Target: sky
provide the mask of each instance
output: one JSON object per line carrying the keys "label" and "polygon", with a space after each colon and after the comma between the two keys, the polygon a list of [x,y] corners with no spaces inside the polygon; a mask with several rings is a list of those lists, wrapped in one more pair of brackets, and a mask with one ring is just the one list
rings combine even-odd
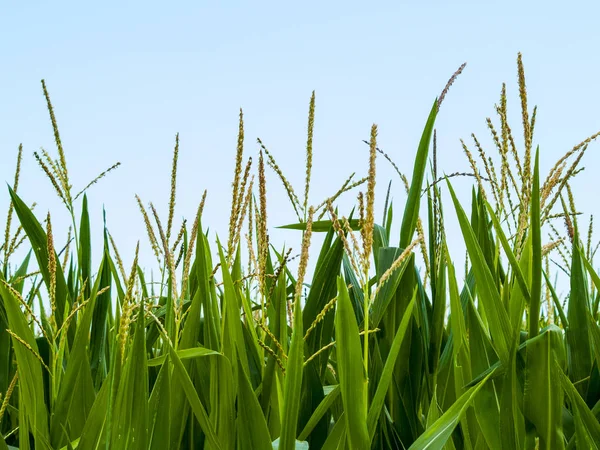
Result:
{"label": "sky", "polygon": [[[127,265],[132,261],[136,240],[142,239],[141,262],[150,266],[153,260],[134,195],[138,194],[146,204],[152,200],[166,222],[172,152],[176,133],[180,133],[180,144],[176,225],[186,216],[191,222],[204,189],[209,190],[203,223],[226,238],[240,107],[245,119],[245,155],[257,161],[259,136],[300,195],[303,191],[308,103],[313,89],[316,93],[313,179],[309,203],[316,204],[335,192],[352,171],[358,179],[367,173],[369,132],[373,122],[379,126],[378,145],[410,176],[417,145],[431,106],[453,72],[464,62],[469,63],[447,97],[436,122],[440,172],[470,171],[459,141],[475,133],[491,154],[495,150],[484,120],[493,116],[502,83],[507,82],[512,128],[520,130],[516,59],[518,51],[523,53],[530,104],[539,106],[534,144],[541,146],[541,173],[545,175],[556,160],[574,145],[600,129],[597,51],[600,35],[596,22],[600,8],[596,2],[498,2],[313,2],[222,2],[188,1],[159,2],[149,1],[91,2],[1,2],[0,11],[0,181],[11,182],[19,143],[25,149],[20,194],[27,203],[37,202],[36,213],[40,219],[50,210],[57,235],[65,239],[69,218],[32,155],[41,148],[57,154],[40,82],[45,79],[52,99],[75,192],[114,162],[122,166],[88,191],[95,250],[94,265],[98,266],[102,232],[102,208],[106,208],[108,226]],[[299,248],[299,233],[274,228],[294,221],[294,213],[278,179],[271,170],[267,180],[269,223],[272,242]],[[574,185],[578,208],[587,214],[600,213],[595,194],[600,186],[593,170],[600,165],[600,144],[592,144],[583,162],[587,169]],[[398,177],[383,158],[377,159],[376,218],[381,217],[387,184],[391,180],[398,227],[406,195]],[[454,257],[459,267],[465,259],[455,213],[447,203],[446,220]],[[471,179],[453,181],[462,199],[470,202]],[[342,214],[348,214],[357,197],[353,191],[338,203]],[[8,209],[8,192],[0,192],[0,212]]]}

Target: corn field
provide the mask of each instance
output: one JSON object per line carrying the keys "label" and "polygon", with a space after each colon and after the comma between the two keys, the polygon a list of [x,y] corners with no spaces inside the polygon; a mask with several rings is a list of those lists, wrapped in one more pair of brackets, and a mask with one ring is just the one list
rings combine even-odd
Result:
{"label": "corn field", "polygon": [[[448,90],[466,66],[460,67],[433,103],[414,156],[413,174],[404,175],[377,143],[378,126],[372,125],[362,179],[350,176],[335,194],[310,193],[316,97],[310,97],[306,144],[306,183],[298,195],[264,142],[257,140],[258,164],[246,155],[243,116],[241,112],[232,189],[229,229],[218,235],[202,219],[206,190],[193,220],[177,226],[174,218],[179,138],[174,147],[168,217],[160,217],[154,205],[136,197],[149,249],[122,258],[106,224],[103,228],[103,247],[92,254],[90,212],[86,193],[118,167],[116,163],[80,190],[73,188],[48,88],[42,83],[56,144],[55,156],[43,150],[33,153],[48,187],[54,190],[72,222],[66,242],[57,240],[50,213],[42,214],[18,193],[23,147],[18,149],[15,176],[4,195],[10,205],[0,249],[0,450],[15,449],[208,449],[212,450],[369,449],[600,449],[600,278],[594,268],[593,219],[583,224],[570,183],[582,170],[582,159],[598,132],[573,147],[544,175],[539,168],[541,149],[533,144],[537,108],[529,109],[522,58],[519,53],[517,64],[520,116],[514,130],[508,121],[506,85],[487,123],[489,139],[461,143],[471,172],[444,174],[437,164],[436,117]],[[271,224],[293,230],[297,249],[274,247],[268,234],[266,171],[273,170],[285,191],[296,214],[289,225]],[[392,164],[407,195],[403,206],[375,196],[378,164]],[[450,255],[444,218],[457,219],[467,255]],[[471,205],[461,204],[452,186],[459,180],[473,183]],[[357,201],[352,211],[339,211],[336,201],[351,194]],[[141,258],[153,260],[161,270],[152,276],[141,269]],[[557,278],[565,279],[567,294],[557,295]],[[316,232],[325,237],[320,249],[310,244]],[[384,205],[384,216],[374,218],[375,201]]]}

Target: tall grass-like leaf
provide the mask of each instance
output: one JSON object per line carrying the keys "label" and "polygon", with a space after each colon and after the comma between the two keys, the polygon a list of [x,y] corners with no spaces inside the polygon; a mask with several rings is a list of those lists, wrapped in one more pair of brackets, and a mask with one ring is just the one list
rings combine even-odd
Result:
{"label": "tall grass-like leaf", "polygon": [[343,266],[344,278],[353,286],[349,290],[349,294],[354,308],[358,323],[362,323],[364,319],[364,292],[361,288],[361,285],[355,273],[348,255],[344,254],[343,261]]}
{"label": "tall grass-like leaf", "polygon": [[171,373],[170,362],[167,356],[159,371],[154,387],[150,396],[148,409],[149,411],[148,432],[149,450],[161,450],[169,447],[170,443],[170,432],[171,422],[173,415],[170,406],[171,384]]}
{"label": "tall grass-like leaf", "polygon": [[[479,394],[474,400],[475,414],[486,443],[492,450],[502,450],[502,440],[500,434],[500,412],[499,408],[500,396],[500,381],[490,380],[481,390]],[[467,290],[468,299],[466,309],[467,328],[469,329],[469,343],[471,359],[471,371],[474,376],[482,374],[499,361],[490,342],[483,325]]]}
{"label": "tall grass-like leaf", "polygon": [[[2,302],[0,302],[0,392],[6,392],[14,375],[15,368],[13,367],[11,363],[13,355],[12,352],[12,338],[8,332],[9,327],[7,315]],[[0,272],[0,280],[4,279]]]}
{"label": "tall grass-like leaf", "polygon": [[[435,381],[437,378],[438,366],[440,358],[440,354],[444,332],[447,302],[446,295],[446,267],[445,258],[440,258],[438,272],[435,276],[436,280],[436,289],[433,298],[433,307],[430,334],[431,332],[430,345],[430,354],[429,361],[430,369]],[[432,267],[432,272],[436,269]]]}
{"label": "tall grass-like leaf", "polygon": [[560,320],[563,326],[563,329],[569,329],[569,323],[565,313],[563,309],[557,294],[551,282],[547,273],[543,270],[544,279],[545,277],[546,285],[549,290],[555,306],[559,314]]}
{"label": "tall grass-like leaf", "polygon": [[145,331],[144,308],[140,304],[132,344],[125,362],[114,404],[112,435],[111,449],[119,449],[130,450],[147,448],[148,422],[148,374],[145,343]]}
{"label": "tall grass-like leaf", "polygon": [[511,339],[511,327],[507,313],[502,304],[499,293],[495,284],[494,279],[486,262],[482,251],[478,244],[473,231],[463,210],[449,181],[447,181],[448,187],[452,197],[467,249],[470,257],[473,262],[473,269],[477,282],[479,297],[483,304],[486,315],[489,323],[494,345],[502,361],[508,361],[509,355],[509,343]]}
{"label": "tall grass-like leaf", "polygon": [[420,140],[416,155],[413,169],[410,189],[405,207],[401,226],[399,248],[406,248],[410,243],[415,230],[419,214],[419,210],[421,193],[427,162],[428,153],[438,108],[438,102],[436,98],[432,107]]}
{"label": "tall grass-like leaf", "polygon": [[[39,269],[44,279],[46,286],[50,287],[50,273],[48,267],[48,252],[47,237],[42,227],[32,212],[14,191],[9,187],[10,196],[16,212],[21,224],[29,239],[37,260]],[[71,301],[64,274],[60,265],[56,266],[56,285],[55,289],[56,309],[56,320],[59,327],[62,325],[64,318],[65,305],[71,306]],[[74,328],[70,326],[70,340],[71,342],[74,335]]]}
{"label": "tall grass-like leaf", "polygon": [[92,273],[91,275],[92,257],[91,234],[87,195],[85,193],[83,197],[79,233],[79,242],[78,251],[79,265],[81,273],[81,282],[85,284],[84,297],[89,299],[92,285]]}
{"label": "tall grass-like leaf", "polygon": [[574,241],[572,253],[571,280],[571,287],[567,313],[569,326],[566,332],[568,367],[569,377],[576,386],[581,395],[585,395],[588,383],[584,380],[590,375],[592,368],[592,352],[589,333],[587,326],[588,322],[587,317],[590,312],[590,307],[587,286],[587,279],[584,274],[581,253],[576,241]]}
{"label": "tall grass-like leaf", "polygon": [[304,428],[298,436],[298,440],[303,441],[306,439],[321,419],[332,406],[339,396],[341,392],[339,385],[336,385],[330,392],[326,394],[324,398],[315,410],[313,414],[306,424]]}
{"label": "tall grass-like leaf", "polygon": [[334,450],[347,448],[345,444],[346,442],[347,422],[345,416],[346,412],[342,412],[342,413],[334,425],[329,435],[322,448],[322,450]]}
{"label": "tall grass-like leaf", "polygon": [[529,338],[535,337],[539,331],[539,319],[541,303],[542,275],[542,255],[541,232],[540,207],[539,157],[539,146],[536,151],[532,190],[531,195],[531,216],[530,227],[532,239],[532,267],[531,290],[531,296],[529,310]]}
{"label": "tall grass-like leaf", "polygon": [[564,365],[565,357],[563,343],[562,332],[557,326],[551,326],[539,335],[528,340],[526,348],[527,358],[525,377],[524,400],[524,412],[526,416],[535,426],[540,438],[540,449],[557,450],[564,448],[564,437],[562,429],[562,423],[563,391],[559,374],[560,367],[555,362]]}
{"label": "tall grass-like leaf", "polygon": [[343,405],[345,410],[346,425],[350,447],[357,450],[366,450],[370,448],[370,440],[367,425],[367,381],[361,354],[362,350],[358,327],[350,300],[347,288],[343,279],[339,277],[337,282],[338,286],[338,299],[335,319],[336,331],[336,352],[338,364],[338,372]]}
{"label": "tall grass-like leaf", "polygon": [[[334,223],[330,220],[321,220],[312,222],[311,230],[314,232],[328,232],[332,227]],[[276,227],[281,229],[300,230],[306,230],[306,222],[299,222],[301,223],[290,224],[282,226]],[[356,231],[360,229],[359,220],[357,219],[349,219],[348,221],[350,226],[352,230]]]}
{"label": "tall grass-like leaf", "polygon": [[516,360],[516,353],[512,349],[509,358],[505,365],[506,370],[504,374],[500,400],[500,433],[502,437],[503,446],[516,450],[519,450],[524,447],[525,439],[525,427],[524,418],[519,405],[522,396],[517,375]]}
{"label": "tall grass-like leaf", "polygon": [[569,379],[563,372],[557,362],[553,362],[559,377],[563,389],[565,393],[570,399],[574,417],[577,448],[582,448],[596,450],[600,450],[600,424],[588,407],[576,388]]}
{"label": "tall grass-like leaf", "polygon": [[[523,413],[523,395],[521,371],[517,364],[519,357],[518,351],[521,334],[521,323],[526,307],[525,298],[517,286],[513,286],[510,296],[509,310],[513,327],[510,343],[509,360],[501,363],[504,367],[503,381],[500,402],[500,431],[505,445],[511,448],[520,449],[526,446],[525,419]],[[526,241],[521,256],[520,265],[528,280],[532,279],[533,255],[533,233],[528,233]],[[506,289],[508,293],[508,281],[505,281]]]}
{"label": "tall grass-like leaf", "polygon": [[[585,267],[589,274],[593,284],[598,292],[600,292],[600,276],[596,272],[589,261],[582,255],[582,261]],[[600,296],[596,295],[595,301],[591,311],[593,316],[596,316],[598,313],[598,307],[600,300]]]}
{"label": "tall grass-like leaf", "polygon": [[[200,228],[197,237],[196,250],[195,269],[198,286],[198,291],[203,304],[204,315],[205,319],[204,324],[204,345],[209,348],[216,350],[220,348],[220,338],[219,329],[220,321],[219,312],[211,292],[211,280],[212,263],[210,253],[210,249],[207,237],[202,231],[202,224],[200,220],[198,227]],[[186,332],[184,327],[184,334]]]}
{"label": "tall grass-like leaf", "polygon": [[489,375],[476,385],[470,388],[429,428],[410,446],[409,450],[442,450],[468,407],[469,407],[479,391],[489,379]]}
{"label": "tall grass-like leaf", "polygon": [[[223,348],[223,353],[232,361],[236,361],[239,356],[243,368],[248,375],[250,373],[246,349],[240,316],[240,304],[238,297],[228,265],[224,255],[223,249],[219,244],[219,252],[224,288],[223,304],[225,328]],[[237,377],[237,364],[234,367],[234,377]]]}
{"label": "tall grass-like leaf", "polygon": [[[455,398],[459,398],[464,393],[466,382],[472,379],[471,360],[468,335],[466,324],[466,320],[462,306],[457,284],[455,270],[446,245],[444,250],[447,263],[447,267],[450,304],[450,324],[452,340],[453,365],[454,369],[455,387]],[[466,418],[461,422],[464,436],[466,448],[472,448],[474,444],[473,440],[482,433],[477,422],[474,410],[468,410],[466,414]],[[490,389],[488,384],[484,389]],[[483,395],[480,392],[479,399]]]}
{"label": "tall grass-like leaf", "polygon": [[[389,313],[388,308],[397,293],[398,288],[406,270],[411,270],[414,264],[412,255],[406,259],[397,270],[392,273],[384,285],[380,289],[372,303],[372,310],[373,310],[371,322],[373,327],[377,327],[387,312]],[[403,250],[395,247],[386,247],[380,249],[378,255],[377,276],[378,280],[392,265],[397,258],[401,255]]]}
{"label": "tall grass-like leaf", "polygon": [[103,261],[100,266],[99,289],[108,288],[108,289],[96,297],[94,305],[89,347],[90,345],[90,363],[95,386],[99,389],[108,371],[108,366],[107,351],[111,301],[112,279],[112,275],[109,263],[108,244],[108,238],[106,228],[104,234],[104,250]]}
{"label": "tall grass-like leaf", "polygon": [[29,425],[34,435],[36,442],[40,439],[40,447],[44,441],[49,443],[50,439],[47,410],[45,400],[42,367],[39,360],[34,356],[33,352],[39,355],[39,350],[32,331],[29,327],[26,319],[20,308],[20,303],[1,281],[0,283],[0,294],[7,316],[11,331],[28,345],[29,349],[16,339],[12,339],[14,351],[19,372],[19,381],[20,427]]}
{"label": "tall grass-like leaf", "polygon": [[396,365],[396,362],[412,316],[416,297],[416,290],[413,298],[406,309],[404,316],[397,331],[386,359],[384,368],[377,384],[377,388],[373,397],[368,411],[367,422],[369,437],[372,441],[375,433],[377,421],[380,416],[385,400],[386,395],[393,378],[393,372]]}
{"label": "tall grass-like leaf", "polygon": [[284,382],[283,401],[282,418],[281,423],[280,450],[291,450],[295,449],[299,411],[300,407],[304,357],[304,337],[302,319],[302,312],[300,304],[300,296],[296,296],[294,304],[294,312],[291,345],[289,351]]}
{"label": "tall grass-like leaf", "polygon": [[238,371],[238,448],[241,450],[272,450],[271,439],[268,428],[259,403],[248,378],[243,369],[239,366]]}
{"label": "tall grass-like leaf", "polygon": [[[344,253],[343,244],[338,236],[328,247],[327,240],[322,247],[312,280],[311,287],[302,310],[303,324],[303,329],[308,330],[325,306],[337,293],[337,286],[336,281],[340,271]],[[332,341],[334,324],[333,314],[328,314],[317,326],[309,336],[306,343],[307,354],[313,354]],[[319,374],[323,379],[328,363],[329,351],[324,351],[312,362],[317,365]]]}
{"label": "tall grass-like leaf", "polygon": [[180,383],[185,393],[192,410],[200,425],[204,433],[209,444],[216,450],[220,450],[221,447],[212,424],[210,423],[208,415],[200,400],[193,384],[185,368],[175,350],[170,346],[170,357],[174,366],[174,380]]}
{"label": "tall grass-like leaf", "polygon": [[[217,437],[222,448],[230,448],[234,446],[236,430],[235,411],[235,398],[238,384],[234,383],[232,365],[229,360],[221,355],[210,358],[210,378],[211,382],[210,389],[210,418],[212,422],[216,424]],[[207,372],[206,368],[206,364],[202,364],[202,360],[196,358],[196,374],[200,375]],[[198,376],[198,380],[196,386],[208,385],[202,382],[202,378]],[[240,360],[237,364],[241,364]]]}
{"label": "tall grass-like leaf", "polygon": [[110,392],[110,378],[107,378],[100,389],[96,397],[79,440],[78,449],[82,450],[93,449],[106,448],[106,425],[107,415],[106,413],[108,405]]}
{"label": "tall grass-like leaf", "polygon": [[[213,313],[209,278],[211,269],[207,268],[206,252],[208,251],[208,243],[205,235],[201,231],[201,223],[199,223],[199,231],[197,237],[195,272],[197,283],[197,289],[187,310],[186,316],[178,346],[178,354],[186,371],[192,374],[194,372],[190,370],[191,364],[184,355],[189,351],[199,351],[195,347],[200,335],[201,311],[203,304],[205,308],[204,313],[204,344],[214,349],[218,349],[217,329],[220,325],[219,317]],[[178,445],[185,427],[186,422],[188,418],[189,410],[185,405],[186,399],[186,394],[181,384],[172,384],[170,393],[171,409],[180,411],[178,420],[171,420],[170,438],[172,446]],[[151,360],[148,364],[162,364],[161,360]],[[208,365],[217,364],[211,360]],[[209,350],[202,348],[203,353]]]}
{"label": "tall grass-like leaf", "polygon": [[[54,446],[59,447],[66,444],[65,437],[72,440],[80,436],[95,399],[95,393],[88,353],[90,338],[89,332],[94,314],[97,298],[96,294],[102,281],[102,277],[98,277],[87,305],[81,316],[64,375],[62,376],[60,386],[56,400],[56,407],[53,414],[51,428],[51,438]],[[72,434],[65,436],[64,429],[69,429]],[[100,268],[100,272],[104,273],[104,261]]]}
{"label": "tall grass-like leaf", "polygon": [[[283,341],[282,346],[285,352],[283,345],[287,344],[287,337],[288,325],[286,319],[287,302],[286,295],[286,280],[285,273],[282,271],[279,275],[270,300],[271,305],[269,325],[274,336],[279,342]],[[279,372],[275,358],[271,357],[267,361],[263,376],[261,398],[261,406],[266,417],[269,417],[269,412],[278,409],[271,404],[271,398],[275,391],[277,384],[276,376]],[[279,350],[274,342],[270,342],[270,347],[275,353]],[[279,434],[274,430],[270,430],[273,435]],[[286,339],[281,339],[283,335]]]}
{"label": "tall grass-like leaf", "polygon": [[488,213],[491,219],[498,238],[506,255],[522,293],[522,294],[529,303],[531,296],[529,287],[526,281],[520,266],[503,230],[499,220],[495,214],[492,206],[486,202]]}

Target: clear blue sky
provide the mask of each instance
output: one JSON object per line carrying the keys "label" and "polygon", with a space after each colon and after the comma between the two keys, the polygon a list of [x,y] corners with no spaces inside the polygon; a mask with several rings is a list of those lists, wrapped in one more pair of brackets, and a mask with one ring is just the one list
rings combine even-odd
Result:
{"label": "clear blue sky", "polygon": [[[66,223],[66,216],[31,154],[42,146],[55,153],[51,128],[39,81],[45,77],[55,108],[75,188],[83,186],[98,173],[118,160],[123,166],[89,192],[96,239],[101,237],[101,208],[106,204],[109,226],[129,265],[136,239],[145,235],[133,194],[158,205],[166,218],[171,157],[175,133],[180,132],[181,144],[177,217],[191,218],[204,188],[209,190],[204,222],[225,236],[236,141],[238,109],[243,107],[246,120],[246,155],[257,155],[256,137],[262,138],[300,193],[303,188],[306,117],[311,90],[317,90],[313,204],[334,192],[350,172],[366,173],[368,132],[372,123],[379,124],[379,143],[410,176],[416,146],[430,107],[453,71],[465,60],[469,64],[447,98],[437,123],[441,169],[448,172],[469,170],[458,140],[475,132],[492,154],[492,143],[485,126],[485,117],[492,116],[502,82],[507,81],[513,128],[519,129],[516,71],[516,52],[523,52],[531,105],[539,105],[535,144],[540,144],[544,175],[555,160],[582,139],[600,129],[597,51],[600,37],[597,19],[600,8],[593,2],[489,2],[350,2],[162,2],[146,1],[60,2],[3,2],[0,11],[0,181],[11,181],[18,143],[25,147],[21,195],[27,202],[38,201],[38,216],[51,209],[57,230]],[[599,144],[591,146],[585,159],[586,172],[576,186],[580,210],[598,213],[596,167],[600,167]],[[294,214],[277,179],[269,173],[270,226],[293,222]],[[388,179],[393,178],[397,212],[403,207],[404,190],[383,158],[378,159],[378,212],[382,206]],[[298,238],[289,232],[272,231],[274,242]],[[464,198],[472,181],[455,181]],[[8,194],[0,193],[0,211],[7,210]],[[340,206],[350,207],[356,196],[352,193]],[[454,223],[455,213],[447,207],[447,220]],[[146,246],[142,258],[150,262],[151,253]],[[460,266],[464,255],[457,251],[454,257]],[[458,232],[450,222],[450,233]]]}

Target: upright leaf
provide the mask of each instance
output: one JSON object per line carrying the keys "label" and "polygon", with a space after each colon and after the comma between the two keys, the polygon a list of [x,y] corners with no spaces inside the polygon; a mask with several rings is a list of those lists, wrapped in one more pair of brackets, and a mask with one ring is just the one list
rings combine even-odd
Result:
{"label": "upright leaf", "polygon": [[470,388],[430,427],[410,446],[409,450],[442,450],[448,441],[456,426],[479,391],[489,379],[489,375],[476,385]]}
{"label": "upright leaf", "polygon": [[358,327],[345,282],[342,278],[338,276],[338,299],[335,319],[336,331],[336,352],[338,364],[338,373],[342,398],[346,419],[346,425],[350,447],[357,450],[368,450],[370,446],[370,440],[367,425],[367,380],[362,359],[361,344]]}
{"label": "upright leaf", "polygon": [[36,439],[41,441],[50,442],[46,404],[44,400],[45,396],[42,372],[43,368],[35,354],[39,355],[39,350],[34,336],[22,311],[18,300],[13,294],[0,280],[0,298],[3,302],[11,331],[20,339],[12,338],[13,347],[19,372],[19,381],[20,427],[26,427],[28,423]]}
{"label": "upright leaf", "polygon": [[532,268],[531,291],[531,296],[529,312],[529,337],[532,338],[538,334],[539,328],[539,320],[541,301],[542,273],[542,255],[541,232],[540,207],[539,156],[539,146],[536,151],[532,190],[531,197],[531,218],[530,227],[532,238]]}
{"label": "upright leaf", "polygon": [[302,312],[300,304],[300,296],[297,296],[294,303],[294,310],[292,338],[287,362],[284,382],[282,420],[280,442],[279,446],[280,450],[294,450],[297,433],[298,418],[301,399],[301,393],[304,357],[304,337],[302,319]]}
{"label": "upright leaf", "polygon": [[558,327],[552,325],[538,336],[527,341],[526,351],[527,357],[525,376],[524,399],[524,413],[528,420],[532,422],[536,429],[540,440],[540,449],[557,450],[564,448],[564,437],[562,429],[562,409],[564,401],[559,371],[561,367],[553,362],[557,361],[562,366],[565,360],[562,332]]}
{"label": "upright leaf", "polygon": [[431,139],[438,108],[438,102],[436,98],[432,107],[420,140],[414,164],[410,188],[405,208],[401,225],[399,248],[406,248],[410,243],[415,230],[418,219],[422,186],[427,163],[427,158]]}
{"label": "upright leaf", "polygon": [[488,320],[494,346],[501,360],[505,362],[509,359],[509,347],[511,339],[511,327],[506,310],[502,304],[501,299],[492,274],[488,266],[482,251],[478,244],[474,233],[449,181],[447,181],[448,186],[454,203],[460,225],[468,252],[470,257],[473,262],[473,269],[477,281],[479,297],[483,305],[486,316]]}

